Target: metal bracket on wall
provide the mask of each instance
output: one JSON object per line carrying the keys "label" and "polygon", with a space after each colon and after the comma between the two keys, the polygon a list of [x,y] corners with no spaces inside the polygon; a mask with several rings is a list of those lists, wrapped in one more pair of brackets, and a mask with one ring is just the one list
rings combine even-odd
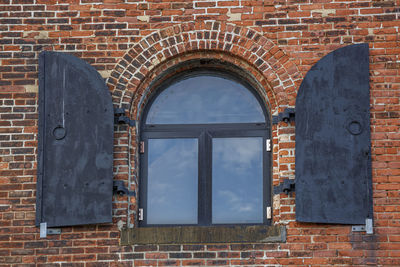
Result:
{"label": "metal bracket on wall", "polygon": [[295,180],[293,179],[284,179],[282,183],[275,187],[274,188],[274,194],[279,194],[283,192],[284,193],[288,195],[292,192],[295,192]]}
{"label": "metal bracket on wall", "polygon": [[125,109],[121,108],[115,108],[114,111],[114,123],[117,124],[127,124],[132,127],[135,126],[136,121],[134,120],[129,119],[126,115],[125,117]]}
{"label": "metal bracket on wall", "polygon": [[113,193],[121,196],[125,195],[132,196],[136,197],[136,192],[132,191],[129,191],[125,186],[123,181],[118,180],[114,180],[113,183]]}
{"label": "metal bracket on wall", "polygon": [[47,228],[47,223],[45,222],[41,223],[40,224],[40,238],[46,238],[48,234],[49,235],[52,235],[61,234],[61,229],[59,228]]}
{"label": "metal bracket on wall", "polygon": [[273,124],[277,124],[282,121],[286,123],[293,121],[295,121],[295,108],[285,108],[285,110],[277,115],[276,116],[272,116],[272,122]]}
{"label": "metal bracket on wall", "polygon": [[369,218],[366,219],[366,224],[364,225],[356,225],[352,226],[352,232],[366,232],[368,234],[373,234],[373,220]]}

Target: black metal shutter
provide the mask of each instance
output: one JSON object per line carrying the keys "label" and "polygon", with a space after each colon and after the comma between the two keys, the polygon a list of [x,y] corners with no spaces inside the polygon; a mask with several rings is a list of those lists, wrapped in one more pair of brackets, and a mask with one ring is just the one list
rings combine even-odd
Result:
{"label": "black metal shutter", "polygon": [[39,59],[39,131],[38,164],[37,199],[36,223],[47,222],[47,227],[76,225],[111,222],[112,216],[113,121],[113,108],[110,93],[99,73],[87,63],[74,56],[65,53],[55,52],[41,52]]}
{"label": "black metal shutter", "polygon": [[323,58],[310,69],[300,87],[296,102],[296,220],[305,222],[351,224],[365,224],[366,218],[372,218],[372,193],[370,143],[369,82],[369,59],[368,44],[357,44],[335,50]]}

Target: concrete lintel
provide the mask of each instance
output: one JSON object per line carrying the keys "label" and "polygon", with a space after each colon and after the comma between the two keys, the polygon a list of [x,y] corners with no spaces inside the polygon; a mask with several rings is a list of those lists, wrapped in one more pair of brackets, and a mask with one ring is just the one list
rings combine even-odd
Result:
{"label": "concrete lintel", "polygon": [[286,226],[279,226],[255,225],[253,226],[211,226],[207,227],[195,226],[158,227],[126,228],[121,230],[121,245],[150,244],[195,244],[218,243],[261,243],[282,242],[286,242]]}

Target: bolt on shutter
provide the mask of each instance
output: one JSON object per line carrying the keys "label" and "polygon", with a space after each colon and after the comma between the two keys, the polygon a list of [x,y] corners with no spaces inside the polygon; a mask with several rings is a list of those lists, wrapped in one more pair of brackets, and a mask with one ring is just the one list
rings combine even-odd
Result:
{"label": "bolt on shutter", "polygon": [[357,44],[335,50],[320,60],[309,70],[300,87],[296,102],[296,220],[303,222],[351,224],[365,224],[366,218],[372,218],[372,197],[370,139],[369,55],[368,44]]}
{"label": "bolt on shutter", "polygon": [[39,131],[38,164],[37,200],[36,223],[47,222],[48,227],[101,223],[111,222],[112,210],[113,128],[113,108],[110,93],[99,73],[86,62],[74,56],[65,53],[55,52],[42,52],[39,57]]}

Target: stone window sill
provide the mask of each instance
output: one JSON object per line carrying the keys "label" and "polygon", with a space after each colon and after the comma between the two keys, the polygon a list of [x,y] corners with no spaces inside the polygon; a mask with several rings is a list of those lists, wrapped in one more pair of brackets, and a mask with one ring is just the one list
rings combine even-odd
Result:
{"label": "stone window sill", "polygon": [[156,227],[148,227],[124,229],[121,230],[121,245],[148,244],[195,244],[218,243],[261,243],[282,242],[286,242],[286,226],[255,225],[253,226],[209,226],[205,227],[195,226]]}

